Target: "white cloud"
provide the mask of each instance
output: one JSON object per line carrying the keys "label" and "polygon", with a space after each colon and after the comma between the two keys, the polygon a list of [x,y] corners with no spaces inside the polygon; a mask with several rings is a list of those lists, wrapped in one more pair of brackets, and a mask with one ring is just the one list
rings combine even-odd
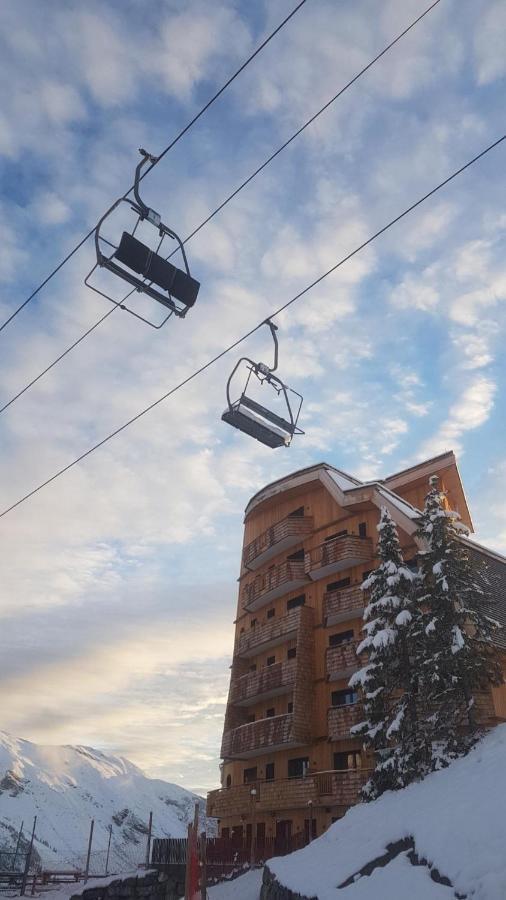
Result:
{"label": "white cloud", "polygon": [[485,85],[506,75],[506,59],[504,51],[504,42],[506,30],[506,10],[503,2],[497,0],[485,6],[485,11],[481,13],[474,36],[474,60],[478,84]]}
{"label": "white cloud", "polygon": [[[434,436],[423,442],[417,454],[418,458],[429,457],[451,449],[462,453],[462,439],[467,431],[476,429],[484,424],[489,417],[493,408],[496,385],[491,379],[484,376],[478,376],[473,380],[469,381],[460,394],[450,406],[444,422]],[[441,409],[441,416],[445,415]]]}

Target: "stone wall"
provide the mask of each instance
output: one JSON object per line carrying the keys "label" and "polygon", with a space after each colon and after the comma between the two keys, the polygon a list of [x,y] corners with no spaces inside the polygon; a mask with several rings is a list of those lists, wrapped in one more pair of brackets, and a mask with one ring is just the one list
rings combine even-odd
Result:
{"label": "stone wall", "polygon": [[316,896],[311,898],[295,893],[286,887],[280,884],[269,869],[265,864],[263,872],[263,880],[260,897],[260,900],[317,900]]}
{"label": "stone wall", "polygon": [[177,900],[185,894],[185,866],[171,866],[171,874],[164,872],[150,872],[137,876],[132,876],[106,881],[102,885],[98,884],[88,887],[84,886],[72,896],[69,900]]}

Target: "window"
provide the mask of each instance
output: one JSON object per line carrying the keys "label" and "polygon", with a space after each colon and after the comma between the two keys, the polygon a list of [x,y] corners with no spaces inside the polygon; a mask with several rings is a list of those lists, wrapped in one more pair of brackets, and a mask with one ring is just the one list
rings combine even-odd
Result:
{"label": "window", "polygon": [[256,837],[258,845],[263,845],[265,842],[265,822],[257,822]]}
{"label": "window", "polygon": [[367,570],[362,573],[362,581],[365,581],[371,574],[373,570]]}
{"label": "window", "polygon": [[303,561],[304,559],[304,550],[303,548],[287,556],[287,560],[290,561]]}
{"label": "window", "polygon": [[297,652],[296,647],[292,647],[294,648],[289,648],[287,652],[287,659],[292,659],[296,658]]}
{"label": "window", "polygon": [[300,517],[304,516],[304,506],[300,506],[302,507],[299,507],[288,515],[288,517]]}
{"label": "window", "polygon": [[253,673],[256,672],[257,668],[256,662],[249,666],[249,672]]}
{"label": "window", "polygon": [[253,618],[250,623],[250,627],[253,628],[255,627],[257,623],[257,619],[255,618]]}
{"label": "window", "polygon": [[309,764],[309,760],[308,756],[303,758],[294,758],[288,760],[288,778],[302,777],[308,769]]}
{"label": "window", "polygon": [[349,630],[333,634],[329,636],[329,647],[340,646],[340,645],[348,643],[353,640],[354,634],[353,630],[351,629]]}
{"label": "window", "polygon": [[267,619],[273,618],[275,615],[275,610],[276,609],[272,608],[268,610],[267,611]]}
{"label": "window", "polygon": [[289,611],[305,604],[305,594],[292,598],[287,601],[287,611]]}
{"label": "window", "polygon": [[226,778],[226,788],[228,789],[230,788],[232,783],[232,779],[230,774],[228,774]]}
{"label": "window", "polygon": [[246,722],[248,724],[255,722],[255,714],[253,713],[247,715]]}
{"label": "window", "polygon": [[270,762],[272,763],[267,763],[265,769],[265,780],[270,781],[270,780],[274,780],[275,774],[275,766],[274,762]]}
{"label": "window", "polygon": [[243,783],[245,784],[257,781],[257,766],[249,768],[243,770]]}
{"label": "window", "polygon": [[348,577],[333,582],[326,585],[326,591],[331,592],[339,590],[346,587],[350,586],[352,580]]}
{"label": "window", "polygon": [[360,751],[351,751],[347,752],[336,752],[333,756],[333,768],[340,771],[351,769],[356,769],[361,767],[361,756]]}
{"label": "window", "polygon": [[367,527],[365,522],[361,522],[358,526],[358,533],[360,538],[365,538],[367,535]]}
{"label": "window", "polygon": [[358,699],[358,693],[350,689],[333,691],[331,697],[332,707],[340,707],[356,703]]}
{"label": "window", "polygon": [[266,666],[271,666],[275,664],[276,659],[274,655],[272,656],[267,657],[266,664]]}
{"label": "window", "polygon": [[289,714],[293,713],[293,702],[291,701],[290,700],[287,704],[287,713]]}
{"label": "window", "polygon": [[221,837],[226,840],[228,840],[230,836],[230,831],[229,827],[223,827],[221,830]]}
{"label": "window", "polygon": [[268,708],[266,711],[265,717],[274,717],[275,715],[275,708]]}

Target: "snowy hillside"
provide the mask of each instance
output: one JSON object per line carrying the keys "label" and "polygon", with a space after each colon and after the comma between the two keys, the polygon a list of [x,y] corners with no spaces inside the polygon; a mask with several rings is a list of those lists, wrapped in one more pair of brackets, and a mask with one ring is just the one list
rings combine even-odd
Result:
{"label": "snowy hillside", "polygon": [[187,823],[193,816],[196,796],[176,785],[148,778],[135,766],[126,759],[105,754],[87,747],[57,746],[42,746],[13,738],[0,730],[0,850],[13,849],[22,820],[25,837],[29,834],[35,814],[37,818],[35,849],[46,867],[57,867],[63,864],[82,865],[85,857],[91,818],[95,820],[93,845],[92,870],[100,873],[104,870],[109,825],[113,825],[113,834],[109,870],[119,872],[143,860],[149,811],[153,812],[153,836],[185,837]]}
{"label": "snowy hillside", "polygon": [[431,775],[421,782],[394,793],[389,792],[373,803],[357,806],[308,847],[289,856],[272,860],[268,864],[278,881],[303,895],[321,900],[407,900],[453,900],[457,897],[475,900],[503,900],[506,896],[506,818],[505,814],[506,780],[506,725],[501,725],[483,739],[467,757],[456,761],[449,768]]}

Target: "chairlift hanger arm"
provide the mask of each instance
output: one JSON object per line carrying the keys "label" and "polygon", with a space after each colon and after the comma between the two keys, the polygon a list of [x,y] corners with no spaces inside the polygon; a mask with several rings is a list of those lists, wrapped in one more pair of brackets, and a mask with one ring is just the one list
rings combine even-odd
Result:
{"label": "chairlift hanger arm", "polygon": [[256,369],[256,365],[252,359],[245,357],[241,357],[237,362],[230,375],[227,381],[226,389],[226,393],[228,405],[230,410],[232,410],[232,402],[230,394],[230,390],[231,384],[235,374],[243,362],[249,363],[253,369]]}

